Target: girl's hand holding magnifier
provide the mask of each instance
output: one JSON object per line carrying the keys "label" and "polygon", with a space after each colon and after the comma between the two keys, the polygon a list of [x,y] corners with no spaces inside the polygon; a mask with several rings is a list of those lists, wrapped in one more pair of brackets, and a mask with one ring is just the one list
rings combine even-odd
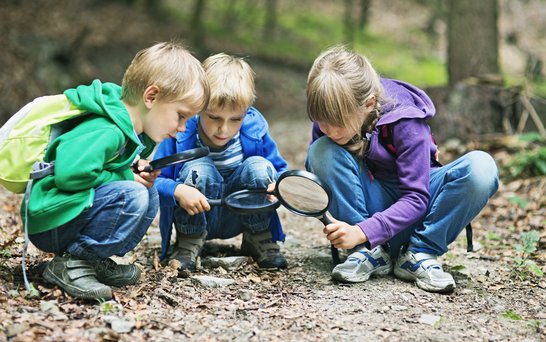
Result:
{"label": "girl's hand holding magnifier", "polygon": [[367,237],[358,225],[349,225],[347,222],[339,221],[329,216],[331,223],[324,227],[323,232],[334,247],[339,248],[346,249],[350,249],[356,246],[368,241]]}

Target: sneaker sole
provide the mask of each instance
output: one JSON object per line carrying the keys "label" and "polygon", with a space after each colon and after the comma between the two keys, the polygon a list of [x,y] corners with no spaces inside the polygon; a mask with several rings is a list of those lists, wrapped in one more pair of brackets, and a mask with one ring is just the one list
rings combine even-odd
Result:
{"label": "sneaker sole", "polygon": [[52,272],[47,267],[43,274],[44,279],[49,283],[54,284],[58,286],[72,296],[83,299],[94,300],[108,300],[112,299],[112,292],[110,288],[106,286],[101,289],[88,291],[82,291],[76,288],[65,283]]}
{"label": "sneaker sole", "polygon": [[435,285],[427,283],[420,279],[416,278],[411,274],[405,271],[400,271],[398,267],[394,271],[395,277],[402,280],[415,283],[417,287],[429,292],[443,293],[452,292],[456,288],[456,284],[448,283],[439,285]]}
{"label": "sneaker sole", "polygon": [[416,286],[426,291],[430,292],[443,293],[452,292],[457,287],[453,284],[448,284],[436,286],[427,283],[419,279],[416,279],[415,282]]}
{"label": "sneaker sole", "polygon": [[372,272],[363,274],[348,274],[343,272],[333,271],[331,275],[333,279],[337,280],[341,282],[351,283],[355,283],[364,282],[370,279],[371,276],[378,277],[382,277],[387,275],[391,272],[391,268],[387,266],[387,267],[384,266],[377,269]]}
{"label": "sneaker sole", "polygon": [[106,285],[111,286],[119,287],[136,284],[140,278],[140,272],[136,272],[129,278],[122,278],[114,279],[116,278],[108,279],[102,279],[98,277],[97,278],[98,281]]}
{"label": "sneaker sole", "polygon": [[289,266],[285,258],[282,262],[276,263],[269,263],[266,261],[256,261],[255,257],[248,247],[247,248],[245,244],[242,244],[240,249],[243,256],[251,257],[257,264],[259,268],[264,269],[285,269]]}
{"label": "sneaker sole", "polygon": [[262,262],[262,263],[257,262],[259,268],[264,269],[286,269],[288,265],[287,266],[287,262],[282,263],[278,264],[271,264]]}

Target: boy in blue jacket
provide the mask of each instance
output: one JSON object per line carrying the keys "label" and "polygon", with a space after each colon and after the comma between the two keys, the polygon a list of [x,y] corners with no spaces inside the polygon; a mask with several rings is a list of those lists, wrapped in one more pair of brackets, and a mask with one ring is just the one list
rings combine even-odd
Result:
{"label": "boy in blue jacket", "polygon": [[[211,90],[211,96],[207,109],[187,122],[186,131],[177,134],[176,139],[167,139],[159,146],[154,158],[159,158],[197,147],[208,146],[211,152],[209,156],[163,169],[156,183],[160,197],[160,228],[162,239],[162,259],[179,260],[181,269],[195,269],[196,261],[206,239],[227,239],[243,233],[241,251],[255,260],[260,268],[286,268],[287,264],[276,241],[285,239],[277,212],[272,213],[241,216],[224,207],[210,207],[206,198],[221,198],[238,190],[268,188],[276,181],[278,175],[287,170],[287,164],[280,154],[274,141],[269,134],[267,122],[258,110],[251,106],[255,99],[254,73],[248,64],[242,59],[220,53],[205,60],[203,64]],[[176,231],[176,242],[169,251],[173,224]]]}

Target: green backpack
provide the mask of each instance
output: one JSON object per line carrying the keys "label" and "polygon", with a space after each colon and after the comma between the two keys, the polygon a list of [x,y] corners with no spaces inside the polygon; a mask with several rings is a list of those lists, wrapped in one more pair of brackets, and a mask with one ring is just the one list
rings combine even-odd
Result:
{"label": "green backpack", "polygon": [[39,179],[54,172],[54,161],[48,164],[42,160],[50,143],[58,136],[74,127],[89,113],[77,108],[70,102],[64,94],[59,95],[45,96],[37,98],[23,107],[6,122],[0,129],[0,184],[10,191],[17,193],[25,193],[24,212],[24,227],[25,243],[22,253],[22,267],[24,283],[29,294],[35,293],[27,278],[25,264],[26,254],[29,242],[27,222],[28,205],[33,179]]}
{"label": "green backpack", "polygon": [[74,126],[79,120],[72,119],[84,117],[87,112],[77,108],[70,102],[64,94],[45,96],[37,98],[23,107],[6,122],[0,129],[0,185],[15,193],[24,193],[30,179],[37,179],[53,172],[52,163],[44,163],[43,159],[45,152],[51,141]]}

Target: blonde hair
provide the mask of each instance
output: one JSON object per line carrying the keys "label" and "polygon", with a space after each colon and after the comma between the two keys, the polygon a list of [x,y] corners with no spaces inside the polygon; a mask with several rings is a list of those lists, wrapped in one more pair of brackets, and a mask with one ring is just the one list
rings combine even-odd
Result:
{"label": "blonde hair", "polygon": [[[342,46],[335,46],[323,52],[315,60],[310,70],[307,82],[307,107],[308,117],[313,121],[317,121],[340,127],[345,127],[356,133],[353,139],[343,147],[363,158],[369,145],[365,133],[371,133],[379,119],[380,111],[380,103],[383,99],[383,90],[379,76],[365,56],[349,50]],[[371,110],[366,107],[366,103],[375,96],[375,107]]]}
{"label": "blonde hair", "polygon": [[253,103],[256,97],[254,79],[255,73],[244,59],[228,55],[224,53],[219,53],[209,57],[202,63],[210,86],[211,94],[208,108],[217,109],[226,109],[246,111]]}
{"label": "blonde hair", "polygon": [[166,102],[183,101],[202,109],[206,108],[210,95],[210,91],[207,79],[200,62],[186,49],[182,45],[172,42],[161,42],[138,52],[125,72],[122,83],[122,99],[131,105],[136,105],[142,100],[142,96],[147,87],[155,84],[159,89],[157,100]]}

